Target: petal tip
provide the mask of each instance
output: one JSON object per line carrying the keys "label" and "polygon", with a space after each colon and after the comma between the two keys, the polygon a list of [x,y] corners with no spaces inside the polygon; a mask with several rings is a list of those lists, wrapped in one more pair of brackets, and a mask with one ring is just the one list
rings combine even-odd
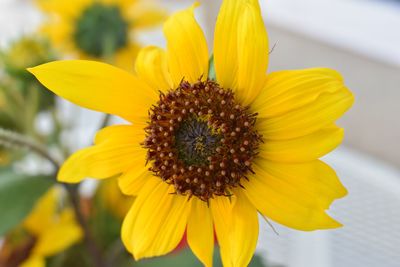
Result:
{"label": "petal tip", "polygon": [[34,72],[35,67],[29,67],[31,68],[26,68],[27,71],[33,74]]}
{"label": "petal tip", "polygon": [[334,219],[334,223],[332,223],[332,229],[341,228],[344,226],[343,224],[335,220]]}
{"label": "petal tip", "polygon": [[331,217],[331,216],[327,214],[326,216],[330,219],[324,223],[320,228],[322,230],[335,229],[343,227],[343,224],[339,222],[335,219]]}

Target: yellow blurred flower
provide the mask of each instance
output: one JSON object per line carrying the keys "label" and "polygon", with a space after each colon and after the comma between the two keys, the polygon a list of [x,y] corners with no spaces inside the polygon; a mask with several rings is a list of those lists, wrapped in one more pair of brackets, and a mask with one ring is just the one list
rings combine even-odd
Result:
{"label": "yellow blurred flower", "polygon": [[99,192],[101,197],[105,204],[107,209],[115,216],[116,216],[120,219],[124,218],[132,204],[134,199],[132,196],[127,196],[121,193],[116,179],[110,179],[103,181],[100,185]]}
{"label": "yellow blurred flower", "polygon": [[31,114],[37,110],[32,105],[37,105],[39,110],[43,110],[51,108],[54,103],[54,94],[45,90],[41,90],[41,84],[37,82],[33,75],[26,72],[26,68],[47,62],[55,59],[55,55],[48,42],[42,38],[35,36],[30,35],[23,36],[10,42],[9,46],[0,50],[0,67],[4,68],[4,72],[0,80],[0,125],[5,128],[14,129],[19,122],[16,117],[22,117],[26,108]]}
{"label": "yellow blurred flower", "polygon": [[214,46],[216,81],[209,79],[209,54],[205,37],[194,16],[194,7],[173,14],[163,26],[168,48],[147,47],[140,52],[136,61],[136,74],[132,74],[106,64],[79,60],[53,62],[29,69],[45,86],[57,94],[83,107],[120,116],[133,124],[110,126],[100,131],[95,138],[94,146],[78,151],[65,162],[57,176],[60,181],[75,183],[87,177],[102,179],[117,176],[121,190],[126,194],[137,196],[122,225],[122,240],[135,259],[164,255],[172,251],[181,240],[186,230],[188,245],[205,266],[212,266],[212,260],[215,228],[224,266],[247,266],[254,253],[258,237],[258,213],[288,227],[305,231],[336,228],[342,225],[325,213],[333,201],[346,195],[347,191],[331,168],[318,159],[340,145],[343,138],[343,130],[335,125],[335,121],[350,108],[354,100],[352,93],[345,87],[343,79],[337,71],[324,68],[282,71],[267,73],[269,49],[267,35],[257,0],[224,0],[216,24]]}
{"label": "yellow blurred flower", "polygon": [[32,36],[24,36],[14,41],[10,44],[9,48],[1,52],[1,64],[10,72],[20,72],[26,74],[25,69],[36,65],[41,64],[50,60],[54,60],[54,56],[49,46],[42,39]]}
{"label": "yellow blurred flower", "polygon": [[54,255],[63,251],[72,245],[78,242],[82,237],[82,232],[75,220],[74,213],[71,208],[62,207],[60,201],[62,193],[61,188],[55,187],[47,192],[38,202],[29,216],[24,221],[23,226],[35,239],[35,244],[30,253],[29,258],[20,267],[45,267],[45,258]]}
{"label": "yellow blurred flower", "polygon": [[159,9],[156,8],[146,0],[36,0],[40,8],[49,14],[49,19],[43,27],[43,31],[50,39],[54,45],[64,52],[73,54],[82,59],[105,60],[125,69],[133,69],[134,60],[140,47],[139,43],[136,42],[134,34],[139,30],[155,26],[160,23],[165,17],[165,13]]}

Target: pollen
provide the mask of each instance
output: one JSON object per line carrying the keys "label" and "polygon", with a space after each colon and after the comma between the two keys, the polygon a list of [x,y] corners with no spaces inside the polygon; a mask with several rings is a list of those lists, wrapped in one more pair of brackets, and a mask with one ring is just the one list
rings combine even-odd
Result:
{"label": "pollen", "polygon": [[204,201],[217,196],[231,196],[233,187],[243,187],[240,180],[245,179],[252,170],[252,162],[257,153],[262,137],[254,127],[256,120],[257,114],[250,111],[249,107],[243,107],[236,99],[232,90],[221,88],[215,81],[207,80],[191,84],[186,81],[182,81],[178,88],[160,94],[158,103],[150,109],[148,126],[145,128],[146,138],[142,145],[148,150],[147,161],[150,166],[149,170],[165,182],[174,186],[176,194],[194,196]]}

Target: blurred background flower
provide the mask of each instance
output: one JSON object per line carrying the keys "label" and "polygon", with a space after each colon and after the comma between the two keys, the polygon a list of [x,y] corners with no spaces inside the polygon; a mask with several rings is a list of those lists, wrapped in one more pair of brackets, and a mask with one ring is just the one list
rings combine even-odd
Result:
{"label": "blurred background flower", "polygon": [[129,0],[72,0],[68,1],[50,0],[36,0],[37,5],[48,15],[41,32],[49,38],[54,46],[58,48],[66,54],[83,59],[88,59],[106,61],[128,70],[133,68],[134,60],[141,46],[135,38],[136,31],[138,31],[159,25],[167,15],[164,11],[148,1],[140,0],[133,1]]}
{"label": "blurred background flower", "polygon": [[[41,84],[37,82],[33,76],[26,72],[26,68],[47,62],[56,58],[54,52],[44,38],[31,35],[29,36],[22,36],[18,39],[12,40],[7,48],[0,50],[0,66],[4,72],[1,73],[0,88],[1,100],[0,120],[10,129],[17,130],[20,132],[29,132],[34,120],[33,116],[35,116],[37,112],[53,108],[55,100],[54,94],[47,92]],[[31,114],[24,114],[24,110],[30,113]]]}
{"label": "blurred background flower", "polygon": [[23,223],[23,227],[29,234],[34,241],[33,247],[29,252],[29,258],[22,263],[21,267],[37,267],[46,266],[45,261],[45,257],[53,256],[65,250],[70,246],[79,241],[82,237],[82,231],[75,218],[72,208],[68,207],[65,207],[65,202],[61,199],[67,197],[65,193],[61,192],[62,188],[54,187],[49,190],[44,196],[39,199],[32,211],[24,221]]}

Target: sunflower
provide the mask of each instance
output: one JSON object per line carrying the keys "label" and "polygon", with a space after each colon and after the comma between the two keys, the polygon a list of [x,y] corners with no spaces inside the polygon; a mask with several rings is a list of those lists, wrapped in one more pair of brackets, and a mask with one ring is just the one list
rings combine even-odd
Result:
{"label": "sunflower", "polygon": [[63,251],[67,248],[81,240],[82,236],[82,231],[75,220],[73,209],[66,207],[61,208],[60,203],[61,188],[55,187],[47,192],[37,203],[30,215],[24,220],[23,227],[34,237],[35,243],[27,260],[21,264],[21,267],[42,267],[46,266],[44,258],[55,255]]}
{"label": "sunflower", "polygon": [[133,40],[134,38],[133,34],[140,30],[155,26],[163,21],[165,17],[164,12],[155,8],[154,6],[145,1],[131,0],[70,0],[66,1],[54,0],[36,0],[37,4],[42,10],[50,15],[49,18],[42,28],[42,32],[49,37],[54,46],[67,53],[77,56],[81,59],[88,59],[105,61],[126,69],[132,69],[135,58],[140,48],[139,44]]}
{"label": "sunflower", "polygon": [[186,231],[188,244],[194,253],[205,266],[211,266],[215,229],[224,266],[246,266],[252,258],[258,238],[258,213],[285,226],[304,231],[336,228],[342,226],[325,212],[334,200],[345,196],[347,192],[332,169],[318,159],[338,146],[343,138],[343,130],[335,125],[335,121],[353,104],[353,95],[345,86],[339,72],[325,68],[279,71],[267,74],[269,48],[258,0],[224,0],[216,24],[214,40],[214,60],[216,79],[209,75],[209,54],[204,35],[194,16],[195,5],[172,15],[163,26],[168,48],[147,47],[141,50],[136,61],[136,74],[132,74],[106,64],[87,61],[61,61],[44,64],[30,70],[44,85],[57,94],[83,107],[120,116],[132,124],[110,126],[97,133],[93,146],[76,152],[65,162],[58,175],[60,181],[75,183],[87,177],[102,179],[119,175],[118,182],[124,194],[137,196],[122,225],[122,239],[127,249],[138,259],[166,254],[175,248]]}

